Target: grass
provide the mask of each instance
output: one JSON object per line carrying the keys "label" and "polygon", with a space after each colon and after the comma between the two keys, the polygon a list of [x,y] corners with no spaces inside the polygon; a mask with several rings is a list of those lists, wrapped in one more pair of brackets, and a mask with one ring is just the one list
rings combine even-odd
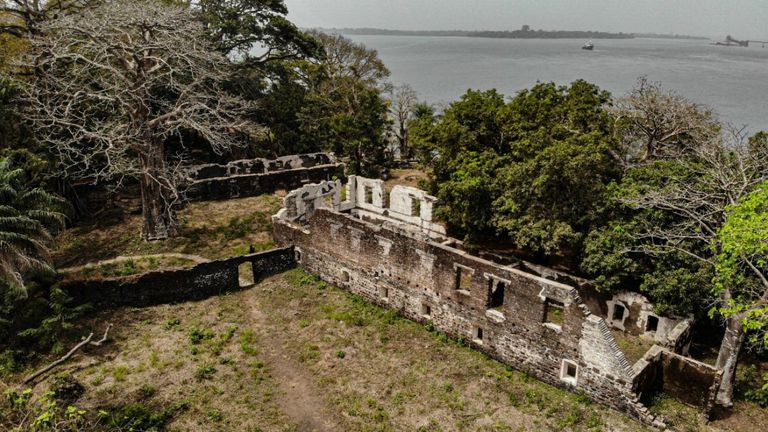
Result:
{"label": "grass", "polygon": [[53,257],[57,267],[70,267],[122,256],[144,255],[173,252],[198,255],[211,259],[221,258],[248,253],[251,245],[257,251],[268,250],[274,246],[271,237],[271,216],[279,210],[282,204],[281,199],[273,194],[256,197],[216,202],[191,203],[179,211],[180,236],[163,242],[146,242],[140,239],[141,216],[120,214],[102,218],[95,224],[69,229],[59,235]]}
{"label": "grass", "polygon": [[654,344],[652,340],[631,335],[615,329],[612,329],[612,333],[619,347],[626,357],[631,366],[643,357]]}
{"label": "grass", "polygon": [[[91,415],[103,410],[134,406],[145,422],[166,421],[168,430],[229,431],[249,430],[278,431],[311,430],[311,421],[328,421],[335,430],[376,431],[511,431],[530,430],[553,431],[643,431],[648,429],[582,396],[548,386],[467,347],[464,341],[450,339],[430,326],[414,323],[318,280],[298,269],[270,278],[251,289],[200,301],[141,309],[105,311],[79,324],[83,333],[105,321],[122,323],[111,332],[112,342],[104,347],[77,356],[61,370],[70,372],[87,390],[76,403]],[[719,420],[709,425],[700,422],[697,411],[663,397],[654,402],[653,410],[670,418],[676,430],[760,430],[768,415],[741,403],[740,410],[750,409],[750,423],[734,418]],[[164,414],[176,404],[184,405],[170,416]]]}

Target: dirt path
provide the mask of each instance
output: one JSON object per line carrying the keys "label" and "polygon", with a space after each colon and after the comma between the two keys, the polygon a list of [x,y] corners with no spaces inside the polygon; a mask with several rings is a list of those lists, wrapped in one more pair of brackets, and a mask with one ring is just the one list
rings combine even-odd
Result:
{"label": "dirt path", "polygon": [[294,360],[282,352],[283,342],[271,334],[272,324],[261,310],[258,301],[252,293],[248,293],[246,306],[249,310],[253,326],[262,330],[259,335],[259,345],[263,358],[276,382],[278,382],[281,390],[276,397],[281,408],[297,425],[300,432],[332,432],[346,430],[326,414],[327,406],[320,395],[320,391],[314,384],[310,375]]}

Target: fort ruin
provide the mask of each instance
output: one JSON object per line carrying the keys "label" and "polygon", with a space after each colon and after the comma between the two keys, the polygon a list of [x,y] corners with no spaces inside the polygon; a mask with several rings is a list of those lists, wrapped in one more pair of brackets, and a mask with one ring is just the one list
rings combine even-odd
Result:
{"label": "fort ruin", "polygon": [[[447,236],[444,228],[432,219],[436,199],[417,188],[396,186],[387,194],[383,181],[350,176],[345,186],[338,180],[306,185],[287,194],[283,208],[273,217],[275,241],[283,247],[294,246],[296,261],[307,270],[325,280],[417,322],[431,322],[437,330],[460,339],[500,361],[552,385],[585,394],[593,400],[616,409],[651,425],[663,426],[663,419],[655,418],[642,403],[659,390],[710,414],[721,373],[712,367],[687,357],[692,323],[690,318],[660,316],[645,296],[627,291],[610,296],[601,295],[586,281],[522,262],[503,264],[473,255],[461,248],[461,242]],[[618,345],[612,330],[653,343],[653,347],[632,365]]]}

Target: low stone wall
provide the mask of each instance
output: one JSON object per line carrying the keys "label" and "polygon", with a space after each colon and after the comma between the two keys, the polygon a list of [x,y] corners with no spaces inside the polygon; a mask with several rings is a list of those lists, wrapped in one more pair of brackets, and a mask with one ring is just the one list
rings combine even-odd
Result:
{"label": "low stone wall", "polygon": [[656,393],[662,392],[688,405],[703,409],[708,416],[714,408],[716,393],[721,381],[722,373],[712,366],[678,354],[656,345],[635,365],[635,376],[633,380],[633,387],[642,400],[647,400]]}
{"label": "low stone wall", "polygon": [[255,280],[287,270],[295,266],[294,248],[288,247],[259,253],[202,263],[190,268],[154,271],[131,276],[96,280],[70,281],[61,282],[60,286],[74,298],[76,302],[113,306],[133,306],[138,307],[203,299],[239,288],[239,266],[244,263],[251,263]]}
{"label": "low stone wall", "polygon": [[264,159],[238,160],[225,165],[210,164],[194,166],[187,171],[188,188],[185,193],[185,200],[190,201],[221,200],[255,196],[280,190],[292,190],[309,183],[315,183],[343,177],[345,168],[332,154],[316,153],[312,154],[287,156],[272,160]]}

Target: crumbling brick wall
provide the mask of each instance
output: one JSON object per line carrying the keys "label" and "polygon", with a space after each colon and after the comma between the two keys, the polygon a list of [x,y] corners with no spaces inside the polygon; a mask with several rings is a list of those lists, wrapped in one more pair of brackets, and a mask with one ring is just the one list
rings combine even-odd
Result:
{"label": "crumbling brick wall", "polygon": [[280,190],[292,190],[306,184],[314,183],[344,176],[344,166],[332,154],[322,153],[285,156],[275,159],[254,159],[234,161],[225,165],[209,164],[194,166],[187,170],[187,188],[184,196],[188,201],[217,200],[255,196]]}
{"label": "crumbling brick wall", "polygon": [[[460,250],[432,241],[428,237],[390,228],[387,224],[369,223],[351,215],[316,207],[302,224],[275,217],[274,237],[281,246],[294,245],[301,265],[309,271],[372,302],[398,311],[407,318],[420,322],[432,322],[436,328],[454,337],[465,339],[474,347],[499,360],[555,386],[585,393],[592,399],[646,421],[652,421],[631,390],[633,371],[612,336],[604,320],[592,314],[582,302],[575,288],[472,256]],[[499,286],[504,289],[503,301],[491,299]],[[547,317],[550,307],[558,311],[558,318]]]}
{"label": "crumbling brick wall", "polygon": [[703,409],[706,414],[710,415],[715,405],[716,396],[722,377],[722,373],[712,366],[681,355],[659,346],[653,346],[635,366],[635,375],[633,379],[633,387],[636,393],[644,400],[650,399],[653,395],[662,392],[688,405]]}
{"label": "crumbling brick wall", "polygon": [[203,299],[238,289],[239,285],[239,265],[250,262],[255,280],[287,270],[295,265],[293,249],[289,247],[269,251],[203,263],[190,268],[161,270],[131,276],[79,281],[64,281],[60,286],[78,303],[89,303],[110,306],[130,306],[139,307],[160,304]]}

